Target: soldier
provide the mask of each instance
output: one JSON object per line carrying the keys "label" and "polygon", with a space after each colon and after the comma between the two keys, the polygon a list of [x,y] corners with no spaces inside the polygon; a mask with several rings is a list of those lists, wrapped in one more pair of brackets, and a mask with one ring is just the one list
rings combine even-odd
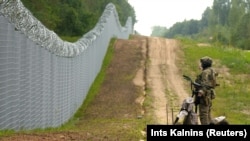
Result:
{"label": "soldier", "polygon": [[202,85],[202,87],[199,87],[197,91],[198,91],[197,97],[198,96],[197,100],[199,107],[199,113],[201,125],[209,125],[211,121],[211,115],[212,99],[216,98],[215,97],[215,93],[214,89],[216,85],[215,78],[218,74],[216,73],[212,67],[212,60],[210,57],[206,56],[200,59],[200,65],[202,72],[198,75],[196,80],[194,81]]}

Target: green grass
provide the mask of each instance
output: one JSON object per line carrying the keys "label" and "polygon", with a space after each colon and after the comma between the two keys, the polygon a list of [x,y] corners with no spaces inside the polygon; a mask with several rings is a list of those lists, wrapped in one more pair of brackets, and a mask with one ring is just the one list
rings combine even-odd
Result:
{"label": "green grass", "polygon": [[250,87],[249,89],[250,79],[249,71],[250,65],[249,66],[250,58],[250,52],[245,51],[233,48],[234,47],[227,47],[211,45],[209,46],[198,46],[197,42],[184,39],[180,39],[184,53],[184,57],[183,70],[187,75],[191,75],[194,79],[199,72],[198,67],[198,62],[201,57],[205,56],[209,56],[213,59],[215,68],[220,69],[223,67],[229,68],[227,72],[226,70],[223,74],[219,74],[219,76],[218,81],[220,84],[220,86],[216,88],[216,92],[217,96],[213,103],[213,116],[227,115],[226,116],[230,123],[235,124],[250,124]]}

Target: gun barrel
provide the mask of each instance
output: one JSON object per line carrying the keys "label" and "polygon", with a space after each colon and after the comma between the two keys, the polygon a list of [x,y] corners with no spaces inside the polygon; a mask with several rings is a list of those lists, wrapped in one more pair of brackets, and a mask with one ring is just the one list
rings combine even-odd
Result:
{"label": "gun barrel", "polygon": [[[185,75],[183,75],[184,79],[185,79],[191,82],[191,84],[197,87],[203,87],[210,88],[214,88],[212,86],[201,84],[193,81],[189,76]],[[219,84],[216,84],[216,86],[219,86]]]}

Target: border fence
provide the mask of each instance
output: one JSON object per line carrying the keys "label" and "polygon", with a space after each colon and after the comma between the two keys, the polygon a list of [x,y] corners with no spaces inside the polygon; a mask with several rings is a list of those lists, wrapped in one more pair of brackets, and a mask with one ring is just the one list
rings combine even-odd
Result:
{"label": "border fence", "polygon": [[129,17],[125,26],[121,26],[115,6],[111,3],[107,5],[103,13],[95,27],[87,33],[82,36],[79,40],[73,43],[61,40],[53,31],[46,28],[40,21],[36,19],[28,9],[26,9],[20,0],[0,0],[0,130],[9,129],[15,130],[54,127],[60,126],[71,118],[82,104],[87,94],[90,87],[101,68],[104,57],[111,38],[115,37],[125,39],[127,39],[132,32],[132,19]]}

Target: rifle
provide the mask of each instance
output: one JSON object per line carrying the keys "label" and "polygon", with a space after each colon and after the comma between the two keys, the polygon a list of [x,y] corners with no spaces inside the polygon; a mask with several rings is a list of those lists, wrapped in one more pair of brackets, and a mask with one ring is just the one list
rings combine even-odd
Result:
{"label": "rifle", "polygon": [[[214,88],[212,86],[206,85],[205,84],[199,84],[200,83],[194,82],[189,76],[183,75],[184,78],[185,79],[191,82],[191,86],[195,86],[195,87],[206,87],[206,88],[211,89],[211,88]],[[218,86],[219,84],[216,84]],[[193,89],[190,89],[193,90]],[[191,87],[192,88],[192,87]]]}
{"label": "rifle", "polygon": [[184,79],[188,80],[189,82],[190,80],[190,84],[192,93],[192,97],[195,97],[195,102],[194,100],[195,106],[195,111],[197,114],[197,105],[199,104],[199,100],[201,98],[197,96],[198,94],[198,90],[203,87],[205,87],[209,89],[214,88],[212,87],[207,85],[201,84],[198,83],[193,81],[189,76],[183,75]]}
{"label": "rifle", "polygon": [[214,89],[216,87],[220,85],[218,84],[216,84],[215,87],[203,84],[198,83],[193,81],[189,76],[183,75],[184,79],[185,79],[191,82],[190,84],[191,84],[192,97],[196,96],[195,97],[195,102],[194,100],[195,106],[195,112],[197,112],[197,106],[199,103],[199,98],[201,98],[197,96],[198,94],[198,90],[202,88],[210,89]]}

